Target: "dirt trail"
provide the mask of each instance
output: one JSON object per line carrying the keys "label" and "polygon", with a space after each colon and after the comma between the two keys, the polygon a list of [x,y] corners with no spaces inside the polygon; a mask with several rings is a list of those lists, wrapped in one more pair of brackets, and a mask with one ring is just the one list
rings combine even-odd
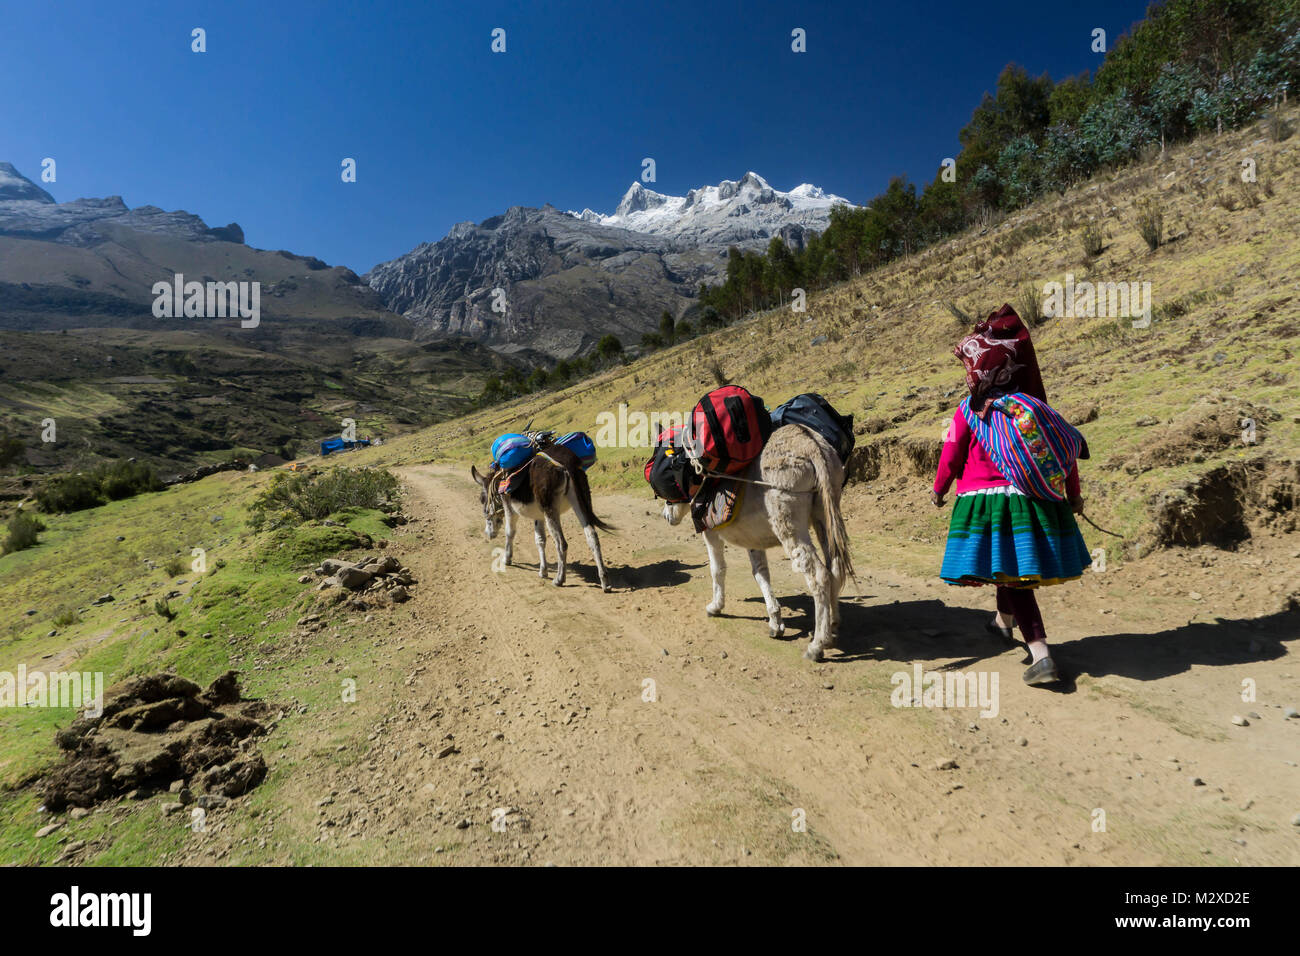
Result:
{"label": "dirt trail", "polygon": [[[1299,697],[1285,641],[1294,640],[1294,614],[1254,624],[1123,628],[1126,611],[1150,604],[1136,581],[1126,602],[1106,593],[1114,635],[1096,635],[1098,592],[1091,582],[1043,601],[1060,660],[1084,674],[1069,694],[1027,688],[1021,681],[1023,651],[1003,647],[980,630],[989,596],[878,570],[859,546],[860,593],[846,602],[841,647],[819,666],[801,659],[811,608],[787,562],[773,554],[773,586],[787,613],[787,640],[768,639],[763,609],[742,552],[731,551],[727,617],[707,619],[708,570],[701,541],[663,522],[647,497],[597,495],[596,511],[620,532],[601,535],[615,593],[600,592],[583,536],[566,515],[571,573],[564,589],[539,580],[531,533],[517,536],[514,567],[494,572],[473,487],[461,470],[424,466],[401,469],[413,522],[396,542],[420,581],[406,618],[376,639],[376,653],[413,652],[414,664],[376,722],[361,767],[315,773],[303,796],[338,791],[321,813],[322,840],[340,845],[386,840],[412,862],[619,863],[1083,864],[1300,862],[1300,828],[1290,826],[1300,790],[1300,720],[1284,720],[1281,708]],[[914,664],[999,675],[1000,711],[986,718],[976,710],[891,707],[891,675]],[[1241,680],[1248,675],[1258,682],[1259,702],[1241,703]],[[1250,727],[1231,726],[1230,716],[1258,712]],[[496,808],[509,808],[502,832],[491,829]],[[879,507],[849,495],[846,510]],[[1093,830],[1098,810],[1105,811],[1105,831]]]}

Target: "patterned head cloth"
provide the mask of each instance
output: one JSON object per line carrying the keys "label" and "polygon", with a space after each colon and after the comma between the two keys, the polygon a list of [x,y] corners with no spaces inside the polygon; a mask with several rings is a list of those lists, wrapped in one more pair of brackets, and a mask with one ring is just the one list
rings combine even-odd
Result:
{"label": "patterned head cloth", "polygon": [[967,384],[971,394],[971,408],[982,417],[988,413],[987,398],[1012,392],[1022,392],[1046,402],[1046,397],[1034,349],[1029,332],[1011,305],[1005,304],[984,321],[977,324],[972,334],[962,339],[954,349],[954,353],[962,362],[965,368]]}

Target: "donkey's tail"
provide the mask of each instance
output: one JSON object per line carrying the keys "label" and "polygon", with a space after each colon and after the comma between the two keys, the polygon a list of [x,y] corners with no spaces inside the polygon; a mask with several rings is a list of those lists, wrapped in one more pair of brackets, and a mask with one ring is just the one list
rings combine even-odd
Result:
{"label": "donkey's tail", "polygon": [[856,584],[856,575],[852,563],[849,538],[840,507],[840,483],[832,477],[827,456],[837,454],[823,439],[815,442],[818,453],[811,456],[827,533],[829,547],[828,562],[833,570],[837,568],[840,579],[851,578]]}
{"label": "donkey's tail", "polygon": [[574,470],[571,475],[577,492],[578,503],[581,510],[578,516],[583,527],[590,525],[602,530],[612,532],[617,530],[613,527],[606,524],[597,517],[594,512],[590,487],[586,474],[580,468]]}

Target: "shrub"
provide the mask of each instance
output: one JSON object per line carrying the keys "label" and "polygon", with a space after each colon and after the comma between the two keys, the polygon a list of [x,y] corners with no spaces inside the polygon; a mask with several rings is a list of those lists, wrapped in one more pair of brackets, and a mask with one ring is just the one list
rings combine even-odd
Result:
{"label": "shrub", "polygon": [[25,449],[25,443],[19,438],[0,432],[0,469],[20,460]]}
{"label": "shrub", "polygon": [[1267,125],[1268,135],[1275,142],[1282,142],[1289,138],[1292,133],[1291,125],[1281,116],[1279,109],[1275,109],[1270,113]]}
{"label": "shrub", "polygon": [[1155,251],[1163,242],[1163,214],[1158,204],[1150,199],[1144,199],[1138,203],[1137,227],[1140,234],[1150,250]]}
{"label": "shrub", "polygon": [[162,486],[152,468],[140,462],[118,461],[95,470],[102,493],[110,501],[121,500],[143,492],[162,490]]}
{"label": "shrub", "polygon": [[250,507],[251,525],[256,529],[294,525],[310,520],[321,520],[333,513],[348,508],[391,510],[395,507],[400,494],[396,477],[385,469],[362,468],[336,468],[323,474],[278,473]]}
{"label": "shrub", "polygon": [[705,306],[701,313],[699,321],[701,331],[709,331],[715,329],[722,328],[726,323],[715,307],[711,306]]}
{"label": "shrub", "polygon": [[50,513],[72,512],[94,507],[104,502],[98,483],[86,474],[56,475],[47,485],[37,492],[36,499],[41,510]]}
{"label": "shrub", "polygon": [[611,334],[607,334],[598,341],[595,348],[595,354],[603,360],[608,361],[613,361],[622,355],[623,351],[623,347],[621,341],[615,336]]}
{"label": "shrub", "polygon": [[1086,225],[1080,235],[1080,239],[1084,254],[1088,259],[1093,259],[1100,255],[1104,248],[1104,234],[1099,223],[1092,221]]}
{"label": "shrub", "polygon": [[166,598],[157,598],[154,603],[154,611],[168,621],[174,620],[175,613],[170,607]]}
{"label": "shrub", "polygon": [[180,576],[186,572],[187,566],[181,558],[175,557],[171,557],[163,567],[169,578],[175,578]]}
{"label": "shrub", "polygon": [[56,613],[52,620],[55,626],[60,627],[66,627],[78,623],[79,618],[76,612],[71,609],[65,608]]}
{"label": "shrub", "polygon": [[974,325],[974,320],[952,300],[945,303],[946,307],[958,324],[965,326]]}
{"label": "shrub", "polygon": [[7,535],[0,549],[0,554],[6,554],[27,549],[37,544],[39,532],[45,530],[45,525],[35,516],[19,510],[11,519],[7,527]]}
{"label": "shrub", "polygon": [[1028,283],[1021,288],[1016,304],[1017,310],[1020,316],[1027,326],[1036,326],[1043,323],[1042,302],[1038,288],[1032,283]]}
{"label": "shrub", "polygon": [[87,509],[112,501],[128,498],[140,493],[160,490],[162,485],[153,469],[144,463],[132,461],[119,461],[98,466],[88,472],[58,475],[36,494],[37,502],[42,511],[49,513],[64,513]]}

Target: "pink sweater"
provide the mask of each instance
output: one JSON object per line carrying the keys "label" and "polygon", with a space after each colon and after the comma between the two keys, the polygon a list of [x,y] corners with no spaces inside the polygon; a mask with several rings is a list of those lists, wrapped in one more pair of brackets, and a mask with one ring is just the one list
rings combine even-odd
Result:
{"label": "pink sweater", "polygon": [[[934,485],[934,492],[941,496],[946,494],[951,484],[956,480],[955,492],[959,495],[977,490],[1011,484],[997,468],[984,449],[974,437],[959,409],[954,415],[942,452]],[[1076,463],[1067,478],[1067,496],[1074,499],[1081,493]]]}

